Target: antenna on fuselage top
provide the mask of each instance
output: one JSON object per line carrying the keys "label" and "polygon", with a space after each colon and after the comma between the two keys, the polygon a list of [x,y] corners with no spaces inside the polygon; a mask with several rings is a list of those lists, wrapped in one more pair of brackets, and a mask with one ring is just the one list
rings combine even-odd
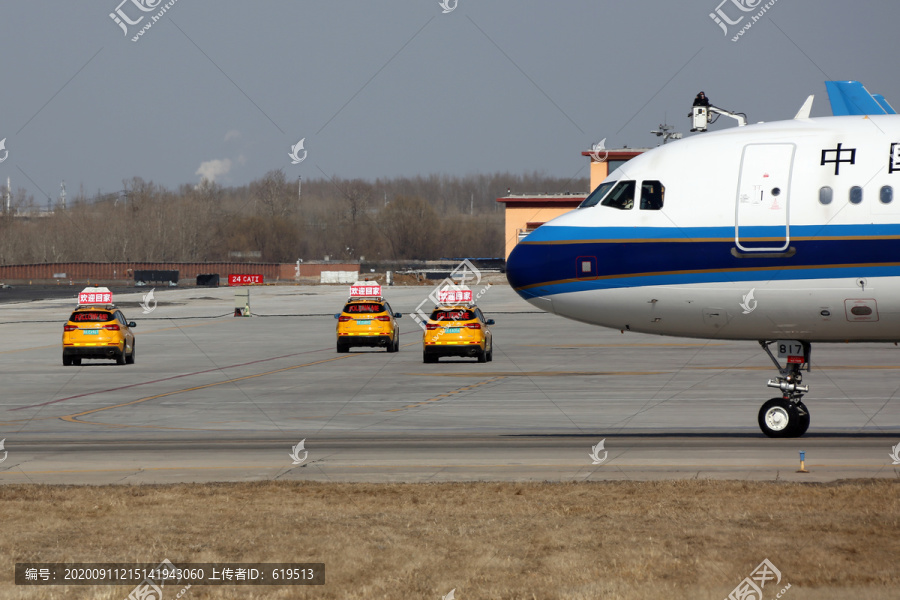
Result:
{"label": "antenna on fuselage top", "polygon": [[667,124],[660,124],[658,130],[652,130],[650,133],[663,138],[663,145],[670,139],[682,139],[682,133],[678,132],[673,132],[674,127]]}

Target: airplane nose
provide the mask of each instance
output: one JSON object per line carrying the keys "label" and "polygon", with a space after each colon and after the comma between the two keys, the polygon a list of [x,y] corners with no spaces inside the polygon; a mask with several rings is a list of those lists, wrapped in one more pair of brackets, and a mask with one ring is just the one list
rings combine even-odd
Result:
{"label": "airplane nose", "polygon": [[506,276],[509,283],[512,288],[522,295],[519,290],[525,283],[525,275],[527,267],[522,244],[515,246],[506,261]]}
{"label": "airplane nose", "polygon": [[506,267],[506,273],[507,279],[511,286],[519,295],[528,300],[536,295],[541,293],[533,287],[536,283],[540,283],[536,275],[542,271],[542,264],[545,260],[540,251],[540,246],[533,246],[525,244],[518,244],[512,251],[507,260]]}
{"label": "airplane nose", "polygon": [[547,265],[547,256],[540,245],[518,244],[513,250],[507,260],[506,267],[506,273],[507,279],[513,289],[524,299],[534,306],[542,310],[553,313],[553,307],[550,298],[543,296],[546,290],[542,284],[541,274],[546,272]]}

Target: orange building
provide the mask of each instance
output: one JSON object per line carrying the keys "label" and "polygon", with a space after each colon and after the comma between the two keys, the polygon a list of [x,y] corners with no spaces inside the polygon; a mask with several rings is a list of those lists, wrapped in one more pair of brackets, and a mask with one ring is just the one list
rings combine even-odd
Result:
{"label": "orange building", "polygon": [[577,207],[586,198],[585,194],[577,195],[510,195],[496,200],[505,204],[505,255],[507,259],[515,245],[532,231],[549,220],[566,213]]}
{"label": "orange building", "polygon": [[[586,198],[586,194],[549,194],[509,195],[496,200],[505,205],[505,256],[508,257],[515,245],[529,233],[544,223],[577,207]],[[590,152],[582,152],[582,155],[590,158],[590,190],[592,191],[613,171],[624,163],[648,149],[619,149],[597,154]]]}
{"label": "orange building", "polygon": [[597,156],[593,152],[585,151],[581,155],[590,158],[590,189],[592,191],[613,171],[629,160],[649,150],[648,148],[638,149],[626,149],[612,150],[605,152],[606,157],[602,151]]}

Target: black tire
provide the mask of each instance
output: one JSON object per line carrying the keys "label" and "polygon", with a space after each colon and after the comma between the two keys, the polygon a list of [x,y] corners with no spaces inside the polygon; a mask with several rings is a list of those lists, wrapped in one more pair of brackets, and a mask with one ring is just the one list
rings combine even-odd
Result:
{"label": "black tire", "polygon": [[396,339],[394,345],[394,352],[399,352],[400,348],[399,337],[399,332],[398,330]]}
{"label": "black tire", "polygon": [[801,401],[796,406],[798,416],[796,429],[794,431],[795,437],[799,437],[805,434],[809,427],[811,419],[810,414],[805,404]]}
{"label": "black tire", "polygon": [[486,363],[487,361],[487,350],[482,350],[478,352],[477,357],[479,363]]}
{"label": "black tire", "polygon": [[434,363],[438,362],[438,358],[436,355],[432,355],[427,353],[423,353],[423,362],[426,363]]}
{"label": "black tire", "polygon": [[62,362],[63,366],[71,366],[72,364],[72,359],[64,354],[62,358]]}
{"label": "black tire", "polygon": [[395,335],[386,347],[387,352],[392,353],[397,352],[399,348],[399,342]]}
{"label": "black tire", "polygon": [[805,406],[801,404],[802,408],[783,398],[772,398],[761,406],[758,416],[758,422],[761,430],[766,436],[774,438],[787,438],[798,437],[805,433],[809,425],[809,414]]}
{"label": "black tire", "polygon": [[119,365],[125,365],[126,363],[126,356],[124,348],[123,351],[116,356],[116,364]]}
{"label": "black tire", "polygon": [[349,346],[347,346],[338,341],[336,345],[336,349],[337,353],[347,353],[349,350]]}
{"label": "black tire", "polygon": [[487,362],[492,362],[493,358],[493,345],[491,342],[491,345],[488,351],[487,356]]}
{"label": "black tire", "polygon": [[125,360],[126,364],[133,364],[135,363],[136,351],[136,342],[133,341],[132,346],[132,350],[130,354],[125,357]]}
{"label": "black tire", "polygon": [[82,362],[82,359],[77,357],[70,360],[72,360],[72,364],[76,366],[81,366]]}

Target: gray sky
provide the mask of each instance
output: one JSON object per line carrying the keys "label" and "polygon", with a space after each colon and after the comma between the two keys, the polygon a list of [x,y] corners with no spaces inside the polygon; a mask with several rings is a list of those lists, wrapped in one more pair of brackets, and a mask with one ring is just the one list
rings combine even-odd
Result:
{"label": "gray sky", "polygon": [[[166,3],[155,0],[126,0],[120,11],[132,20],[146,16],[126,34],[110,17],[122,0],[6,2],[0,4],[0,134],[10,155],[0,166],[0,177],[28,190],[39,201],[57,197],[63,179],[72,198],[81,184],[89,195],[122,189],[122,180],[137,176],[170,187],[198,182],[201,165],[223,185],[241,185],[281,167],[291,179],[330,176],[365,178],[536,170],[555,177],[587,176],[587,161],[579,153],[605,137],[607,148],[656,146],[658,139],[648,133],[665,119],[687,135],[689,105],[701,88],[718,107],[746,112],[751,122],[791,118],[808,94],[817,94],[812,116],[830,115],[823,80],[856,78],[900,108],[900,83],[894,71],[900,2],[779,0],[735,43],[730,37],[766,4],[757,0],[727,0],[721,10],[733,20],[748,15],[726,35],[709,16],[721,0],[588,1],[584,0],[461,0],[445,15],[437,0],[257,0],[178,0],[135,43],[130,40]],[[303,137],[307,159],[293,166],[287,153]],[[151,12],[141,12],[135,4],[161,5]],[[744,14],[733,3],[760,7]],[[733,125],[723,118],[714,128]]]}

